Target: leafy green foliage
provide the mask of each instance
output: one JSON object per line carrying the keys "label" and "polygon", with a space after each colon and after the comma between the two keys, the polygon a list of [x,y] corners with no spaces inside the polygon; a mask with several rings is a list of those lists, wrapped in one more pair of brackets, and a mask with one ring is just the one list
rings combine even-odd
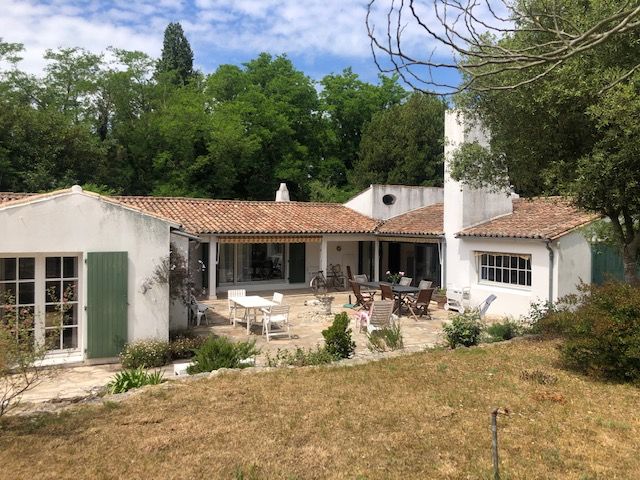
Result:
{"label": "leafy green foliage", "polygon": [[170,362],[171,357],[169,343],[164,341],[154,340],[143,340],[126,344],[120,355],[120,360],[124,368],[130,369],[160,367]]}
{"label": "leafy green foliage", "polygon": [[618,283],[610,283],[600,286],[581,285],[579,295],[565,298],[559,305],[557,310],[540,320],[539,329],[545,333],[562,336],[564,340],[561,350],[561,358],[566,366],[593,376],[624,381],[640,382],[640,289],[626,284]]}
{"label": "leafy green foliage", "polygon": [[147,372],[141,367],[133,369],[127,369],[115,374],[113,378],[107,385],[107,389],[110,394],[116,394],[123,393],[129,390],[147,385],[156,385],[162,383],[164,379],[162,371]]}
{"label": "leafy green foliage", "polygon": [[[454,177],[472,185],[513,186],[518,193],[525,196],[569,194],[579,207],[607,216],[613,230],[616,243],[621,247],[625,261],[625,277],[627,281],[637,281],[636,267],[640,244],[640,148],[637,141],[640,125],[637,119],[640,112],[640,72],[635,68],[640,62],[640,51],[637,44],[637,33],[629,32],[612,37],[565,61],[563,65],[516,89],[478,91],[457,96],[455,103],[470,115],[477,115],[490,132],[490,150],[480,153],[476,147],[463,146],[455,156],[452,172]],[[562,2],[562,18],[579,26],[593,25],[614,12],[617,7],[616,2],[591,1],[582,2]],[[538,29],[532,29],[526,22],[517,26],[514,33],[499,40],[487,36],[487,42],[520,48],[543,44],[548,40]],[[476,87],[484,87],[483,82],[492,82],[492,87],[516,84],[532,73],[511,68],[490,80],[479,78]],[[536,18],[543,18],[545,10],[557,7],[544,2],[534,2],[530,7],[541,12]],[[624,71],[632,71],[630,75],[620,78]],[[545,67],[541,67],[535,73],[542,73]],[[613,79],[622,80],[614,84]]]}
{"label": "leafy green foliage", "polygon": [[383,352],[389,350],[393,351],[404,348],[403,338],[400,326],[399,324],[395,324],[389,327],[377,330],[367,334],[368,343],[367,346],[371,351],[378,352]]}
{"label": "leafy green foliage", "polygon": [[500,322],[493,323],[486,327],[486,332],[492,341],[502,341],[511,339],[522,335],[524,330],[522,325],[514,320],[507,318]]}
{"label": "leafy green foliage", "polygon": [[146,340],[138,341],[126,344],[120,355],[120,360],[124,368],[130,369],[159,367],[167,364],[174,360],[190,358],[194,356],[196,350],[206,342],[207,338],[193,335],[186,332],[178,332],[169,342],[156,340]]}
{"label": "leafy green foliage", "polygon": [[485,327],[480,317],[479,313],[475,310],[471,310],[462,314],[455,315],[450,322],[444,324],[443,329],[446,341],[450,348],[455,348],[459,346],[470,347],[478,344],[480,340],[483,331]]}
{"label": "leafy green foliage", "polygon": [[350,319],[346,311],[335,315],[332,325],[321,332],[325,341],[325,347],[328,353],[337,358],[349,358],[354,354],[356,345],[352,338],[352,331],[349,327]]}
{"label": "leafy green foliage", "polygon": [[305,349],[297,346],[294,351],[286,349],[278,349],[275,356],[271,356],[268,352],[266,355],[266,362],[269,367],[298,366],[296,367],[306,366],[321,365],[331,363],[337,359],[323,347],[317,346],[314,348]]}
{"label": "leafy green foliage", "polygon": [[197,349],[193,358],[193,365],[189,366],[187,370],[189,374],[208,372],[222,368],[244,368],[250,365],[244,361],[258,354],[259,350],[255,348],[255,340],[244,342],[234,342],[225,337],[209,337],[201,347]]}
{"label": "leafy green foliage", "polygon": [[[350,70],[324,78],[320,95],[315,82],[296,68],[287,57],[262,54],[243,65],[222,65],[207,77],[193,70],[193,54],[179,24],[167,26],[162,58],[157,62],[143,53],[110,48],[107,56],[97,55],[76,47],[47,52],[47,75],[40,79],[20,71],[17,63],[23,46],[0,41],[0,56],[5,60],[0,67],[0,191],[43,191],[79,184],[105,194],[164,195],[271,200],[279,182],[287,182],[293,199],[343,202],[360,189],[359,174],[352,175],[365,126],[376,114],[401,103],[407,94],[393,78],[382,77],[377,85],[365,82]],[[432,138],[441,122],[424,126],[423,131],[415,124],[408,140],[417,142],[419,153],[411,156],[411,171],[424,171],[424,184],[438,183],[438,172],[433,178],[434,155],[423,156],[421,138]],[[402,183],[413,182],[413,177],[404,177],[405,166],[395,177]],[[370,135],[368,145],[377,152],[375,135]],[[424,152],[441,144],[441,135]],[[246,178],[260,178],[261,182],[247,182]]]}
{"label": "leafy green foliage", "polygon": [[359,147],[358,159],[355,163],[353,173],[354,183],[364,189],[371,184],[403,184],[433,186],[442,186],[443,168],[444,103],[432,96],[415,93],[406,102],[374,113],[370,122],[365,125]]}

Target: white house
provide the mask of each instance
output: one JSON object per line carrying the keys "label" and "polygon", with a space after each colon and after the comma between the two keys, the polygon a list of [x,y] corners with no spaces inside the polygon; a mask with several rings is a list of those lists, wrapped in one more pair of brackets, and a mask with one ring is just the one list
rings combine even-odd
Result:
{"label": "white house", "polygon": [[[174,247],[188,259],[198,295],[212,299],[237,286],[249,291],[306,288],[314,272],[337,264],[377,280],[384,280],[386,271],[404,271],[416,281],[429,279],[440,287],[469,289],[471,307],[480,303],[491,293],[497,296],[490,313],[516,316],[526,313],[532,300],[555,300],[574,291],[581,280],[591,281],[591,249],[579,229],[598,217],[575,209],[563,198],[526,199],[469,188],[451,179],[446,167],[444,188],[388,185],[373,185],[342,205],[337,204],[291,201],[283,183],[272,201],[247,201],[135,196],[106,197],[84,191],[78,187],[40,195],[0,193],[0,301],[13,300],[0,311],[33,312],[36,318],[35,337],[51,341],[50,362],[115,358],[124,343],[146,338],[167,339],[170,329],[187,326],[187,308],[180,301],[170,301],[168,284],[153,280],[158,268]],[[467,127],[455,113],[447,112],[445,127],[447,160],[462,141],[486,141],[480,129]]]}
{"label": "white house", "polygon": [[179,225],[172,221],[122,204],[112,199],[83,191],[77,186],[67,190],[32,196],[0,194],[0,305],[0,320],[7,315],[33,315],[35,319],[34,334],[37,340],[46,340],[51,351],[47,359],[52,363],[112,358],[117,356],[125,342],[148,338],[167,339],[170,327],[168,284],[150,284],[156,269],[168,255],[171,237],[179,238]]}

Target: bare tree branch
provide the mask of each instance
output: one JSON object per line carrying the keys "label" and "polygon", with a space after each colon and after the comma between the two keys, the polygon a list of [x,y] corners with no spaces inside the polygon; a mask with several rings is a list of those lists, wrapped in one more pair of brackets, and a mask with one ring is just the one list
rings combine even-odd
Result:
{"label": "bare tree branch", "polygon": [[[582,54],[622,34],[640,30],[640,0],[621,0],[611,12],[587,25],[579,25],[568,16],[567,2],[555,0],[419,0],[370,0],[367,8],[366,25],[374,60],[381,73],[396,73],[409,87],[429,93],[445,95],[466,91],[511,90],[538,80],[577,55]],[[460,83],[438,80],[437,72],[454,68],[464,75]],[[530,33],[538,42],[520,46],[508,41],[517,32]],[[422,36],[426,44],[435,44],[431,49],[405,47],[412,44],[407,38],[409,31]],[[628,78],[639,68],[640,63],[620,72],[603,91]],[[377,32],[375,21],[380,19],[381,15],[385,15],[386,32]],[[518,72],[512,81],[504,81],[503,73]],[[413,53],[417,50],[428,51],[426,55]]]}

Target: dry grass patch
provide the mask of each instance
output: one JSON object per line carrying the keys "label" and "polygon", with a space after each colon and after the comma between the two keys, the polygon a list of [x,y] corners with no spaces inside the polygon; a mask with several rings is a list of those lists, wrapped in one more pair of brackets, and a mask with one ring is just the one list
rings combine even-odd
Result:
{"label": "dry grass patch", "polygon": [[[0,439],[0,477],[23,478],[242,478],[246,479],[345,478],[491,478],[489,411],[496,406],[507,406],[513,414],[500,418],[503,478],[638,479],[640,436],[640,390],[632,386],[598,383],[556,368],[557,353],[552,343],[523,341],[510,344],[465,350],[429,352],[351,368],[288,369],[257,375],[231,374],[186,384],[177,384],[160,394],[156,388],[121,404],[81,408],[59,415],[6,419]],[[545,375],[558,379],[554,382],[535,381]]]}

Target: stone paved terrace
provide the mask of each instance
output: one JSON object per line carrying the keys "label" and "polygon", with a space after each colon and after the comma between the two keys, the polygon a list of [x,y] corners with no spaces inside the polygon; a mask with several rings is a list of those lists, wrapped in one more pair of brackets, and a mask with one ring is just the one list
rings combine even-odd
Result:
{"label": "stone paved terrace", "polygon": [[[235,327],[229,323],[228,302],[226,296],[217,300],[203,302],[212,307],[207,314],[209,326],[203,325],[195,330],[204,336],[208,332],[237,340],[256,339],[256,345],[264,352],[276,352],[279,348],[312,347],[323,344],[322,330],[328,327],[333,320],[333,314],[346,311],[352,320],[351,325],[356,346],[356,356],[368,354],[366,334],[359,332],[354,320],[356,310],[343,306],[349,302],[349,292],[330,292],[327,296],[333,296],[332,315],[324,315],[320,306],[306,305],[316,299],[309,288],[305,290],[285,290],[283,303],[291,305],[290,320],[292,339],[288,339],[285,335],[271,338],[269,342],[261,335],[262,327],[258,316],[258,323],[252,324],[251,336],[246,335],[246,324],[240,320]],[[418,317],[417,321],[407,312],[399,319],[406,349],[413,350],[433,345],[439,341],[442,323],[450,314],[432,302],[430,310],[433,318],[429,320],[426,316]],[[274,291],[248,293],[248,295],[258,295],[270,299]],[[242,317],[244,310],[238,309],[238,317]],[[263,358],[258,358],[259,365]]]}
{"label": "stone paved terrace", "polygon": [[[247,338],[245,323],[238,322],[235,327],[229,324],[228,303],[226,298],[205,302],[212,307],[207,314],[209,325],[196,328],[197,332],[202,335],[214,334],[229,337],[235,340],[255,339],[262,353],[257,360],[257,365],[265,365],[265,352],[276,352],[279,348],[312,347],[323,344],[322,330],[331,324],[334,315],[320,315],[320,307],[305,305],[305,302],[315,300],[314,295],[308,290],[284,291],[284,303],[291,305],[290,315],[292,340],[285,336],[272,338],[269,343],[261,334],[262,325],[258,323],[252,325],[252,334]],[[118,363],[108,365],[90,365],[70,366],[59,369],[54,377],[46,380],[23,396],[23,402],[37,404],[57,399],[82,398],[104,386],[121,367]],[[416,321],[410,316],[402,316],[400,320],[406,351],[416,351],[439,342],[442,323],[450,314],[431,303],[432,320],[423,317]],[[360,333],[352,320],[353,337],[356,343],[356,356],[365,359],[371,355],[367,347],[367,339],[365,333]],[[348,301],[348,292],[333,292],[328,295],[334,296],[332,314],[346,310],[352,319],[356,310],[342,306]],[[173,377],[173,366],[169,365],[162,368],[168,378]],[[271,299],[273,291],[249,293]],[[242,316],[241,308],[237,315]]]}

